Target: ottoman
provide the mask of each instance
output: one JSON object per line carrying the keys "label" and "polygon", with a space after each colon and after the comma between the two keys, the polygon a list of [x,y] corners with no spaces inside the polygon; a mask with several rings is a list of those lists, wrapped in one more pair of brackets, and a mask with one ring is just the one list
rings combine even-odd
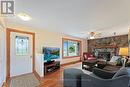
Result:
{"label": "ottoman", "polygon": [[69,69],[65,69],[64,72],[64,87],[81,87],[81,74],[83,73],[82,70],[74,68],[67,68]]}

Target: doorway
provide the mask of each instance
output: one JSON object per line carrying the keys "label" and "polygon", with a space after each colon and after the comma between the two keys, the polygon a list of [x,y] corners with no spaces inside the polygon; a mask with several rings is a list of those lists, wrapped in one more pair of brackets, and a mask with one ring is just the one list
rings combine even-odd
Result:
{"label": "doorway", "polygon": [[7,42],[6,47],[7,54],[6,57],[7,55],[6,64],[6,81],[9,81],[10,77],[16,76],[20,75],[34,72],[35,62],[35,33],[23,31],[12,29],[7,28],[6,33],[6,44]]}

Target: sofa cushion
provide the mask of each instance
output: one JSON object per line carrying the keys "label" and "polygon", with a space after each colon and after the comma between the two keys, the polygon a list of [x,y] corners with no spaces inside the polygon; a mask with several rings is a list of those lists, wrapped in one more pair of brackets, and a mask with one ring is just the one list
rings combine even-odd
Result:
{"label": "sofa cushion", "polygon": [[117,66],[122,66],[123,64],[122,58],[119,58],[115,61],[117,61],[117,65],[116,63]]}
{"label": "sofa cushion", "polygon": [[128,75],[128,71],[127,68],[123,67],[121,68],[119,68],[121,69],[117,71],[117,73],[112,77],[114,78],[125,75]]}
{"label": "sofa cushion", "polygon": [[115,72],[105,70],[97,68],[93,68],[93,74],[94,74],[99,77],[103,79],[110,79],[114,76]]}

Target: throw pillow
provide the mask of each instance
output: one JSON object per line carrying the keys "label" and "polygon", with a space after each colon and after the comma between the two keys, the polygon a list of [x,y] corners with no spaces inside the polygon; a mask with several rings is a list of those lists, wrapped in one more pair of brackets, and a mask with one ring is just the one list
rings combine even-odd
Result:
{"label": "throw pillow", "polygon": [[122,66],[122,58],[119,58],[115,61],[117,61],[117,65],[116,63],[117,66]]}
{"label": "throw pillow", "polygon": [[127,68],[123,67],[121,68],[119,68],[121,69],[117,71],[117,73],[112,77],[114,78],[125,75],[128,75],[129,74]]}
{"label": "throw pillow", "polygon": [[125,63],[126,67],[130,67],[130,59],[129,57],[126,61],[126,65]]}
{"label": "throw pillow", "polygon": [[110,62],[114,62],[115,63],[118,58],[122,58],[119,56],[113,56],[110,61]]}

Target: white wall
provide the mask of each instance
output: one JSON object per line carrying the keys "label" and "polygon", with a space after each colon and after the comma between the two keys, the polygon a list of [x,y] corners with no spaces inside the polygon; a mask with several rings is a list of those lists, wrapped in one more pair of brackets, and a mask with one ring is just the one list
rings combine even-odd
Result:
{"label": "white wall", "polygon": [[[2,81],[3,83],[2,79],[3,81],[3,71],[2,73],[3,69],[3,65],[2,67],[3,63],[2,52],[2,34],[1,36],[2,33],[0,31],[0,87],[2,86]],[[1,27],[0,29],[1,31]]]}
{"label": "white wall", "polygon": [[0,19],[0,86],[1,87],[1,86],[3,83],[4,81],[5,83],[6,75],[6,53],[5,40],[5,30],[4,26],[6,26],[2,23],[4,23],[2,19]]}
{"label": "white wall", "polygon": [[43,59],[44,55],[42,54],[36,54],[35,61],[35,69],[37,73],[38,73],[40,77],[43,77],[44,75],[44,63]]}

